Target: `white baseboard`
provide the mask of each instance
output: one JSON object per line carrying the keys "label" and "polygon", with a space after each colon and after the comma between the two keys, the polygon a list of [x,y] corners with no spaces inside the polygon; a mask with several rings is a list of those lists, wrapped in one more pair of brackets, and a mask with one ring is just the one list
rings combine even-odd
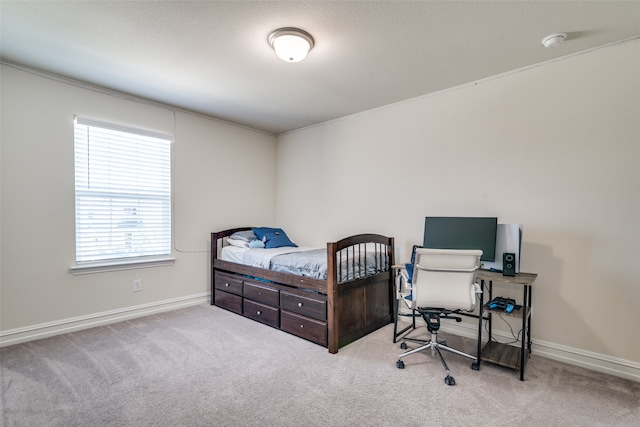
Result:
{"label": "white baseboard", "polygon": [[80,330],[122,321],[161,312],[204,303],[210,301],[210,292],[151,303],[115,310],[71,318],[3,331],[0,332],[0,347],[2,347]]}
{"label": "white baseboard", "polygon": [[532,353],[555,360],[623,378],[635,381],[640,383],[640,363],[579,349],[539,340],[533,340]]}
{"label": "white baseboard", "polygon": [[[569,364],[582,367],[596,371],[635,381],[640,383],[640,363],[562,345],[540,340],[532,339],[532,354]],[[477,326],[472,323],[446,323],[442,322],[441,331],[450,333],[472,339],[477,339]],[[494,337],[506,343],[514,338],[509,335],[493,329],[493,333]],[[483,329],[483,341],[489,340],[487,332]],[[408,318],[401,318],[401,322],[407,322]]]}

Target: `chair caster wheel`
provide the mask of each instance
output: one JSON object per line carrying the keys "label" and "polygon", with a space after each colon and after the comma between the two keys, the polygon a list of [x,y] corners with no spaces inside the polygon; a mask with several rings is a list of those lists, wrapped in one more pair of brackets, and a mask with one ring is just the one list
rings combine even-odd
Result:
{"label": "chair caster wheel", "polygon": [[480,368],[480,367],[479,363],[475,362],[471,365],[472,370],[478,371]]}
{"label": "chair caster wheel", "polygon": [[396,367],[399,369],[404,369],[405,367],[405,365],[403,361],[402,360],[398,360],[396,364]]}
{"label": "chair caster wheel", "polygon": [[400,348],[404,350],[408,349],[407,348],[407,344],[404,342],[403,341],[400,345]]}
{"label": "chair caster wheel", "polygon": [[444,381],[447,385],[451,386],[455,385],[455,381],[453,377],[449,376],[448,376],[446,377],[445,377]]}

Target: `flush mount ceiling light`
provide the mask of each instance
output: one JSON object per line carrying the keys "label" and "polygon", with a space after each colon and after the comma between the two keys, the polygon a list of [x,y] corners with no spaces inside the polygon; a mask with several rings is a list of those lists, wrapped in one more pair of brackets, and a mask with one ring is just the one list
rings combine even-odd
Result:
{"label": "flush mount ceiling light", "polygon": [[268,40],[270,45],[281,59],[287,62],[298,62],[304,59],[309,51],[314,47],[314,39],[309,33],[297,28],[286,27],[275,30],[269,35]]}
{"label": "flush mount ceiling light", "polygon": [[543,43],[544,47],[549,49],[554,48],[558,46],[563,42],[567,35],[566,33],[555,33],[547,36],[542,40],[542,45]]}

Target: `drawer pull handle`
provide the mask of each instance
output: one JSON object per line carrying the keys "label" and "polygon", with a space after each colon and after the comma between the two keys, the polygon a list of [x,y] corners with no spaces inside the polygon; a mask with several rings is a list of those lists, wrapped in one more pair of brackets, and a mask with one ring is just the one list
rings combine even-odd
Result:
{"label": "drawer pull handle", "polygon": [[259,309],[256,313],[257,315],[261,315],[262,313]]}
{"label": "drawer pull handle", "polygon": [[231,285],[229,283],[225,283],[225,287],[229,287]]}
{"label": "drawer pull handle", "polygon": [[304,325],[302,324],[299,326],[302,328],[304,328]]}
{"label": "drawer pull handle", "polygon": [[302,307],[303,305],[303,303],[302,302],[298,302],[297,306],[298,304],[298,307]]}

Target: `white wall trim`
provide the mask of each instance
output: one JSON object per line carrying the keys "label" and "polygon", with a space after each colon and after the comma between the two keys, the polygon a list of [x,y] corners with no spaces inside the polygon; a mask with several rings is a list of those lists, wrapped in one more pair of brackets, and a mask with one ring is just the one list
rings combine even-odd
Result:
{"label": "white wall trim", "polygon": [[[532,354],[572,365],[581,367],[623,378],[638,382],[640,382],[640,363],[607,355],[596,353],[581,349],[574,348],[533,338],[532,341]],[[446,324],[443,322],[441,326],[441,331],[450,333],[472,339],[477,339],[477,324],[472,323]],[[513,340],[512,336],[494,329],[492,332],[493,336],[503,342],[508,342]],[[483,341],[488,340],[488,333],[483,328]],[[407,322],[409,320],[401,318],[401,321]]]}
{"label": "white wall trim", "polygon": [[175,257],[150,257],[148,258],[139,258],[132,260],[125,260],[119,259],[115,261],[92,262],[82,263],[70,266],[70,271],[75,275],[107,272],[112,271],[124,270],[153,267],[168,266],[174,265]]}
{"label": "white wall trim", "polygon": [[71,318],[3,331],[0,332],[0,347],[2,347],[61,334],[122,321],[153,314],[208,302],[210,298],[210,292],[198,294],[151,303]]}
{"label": "white wall trim", "polygon": [[579,349],[539,340],[533,340],[532,353],[540,356],[604,373],[640,382],[640,363]]}

